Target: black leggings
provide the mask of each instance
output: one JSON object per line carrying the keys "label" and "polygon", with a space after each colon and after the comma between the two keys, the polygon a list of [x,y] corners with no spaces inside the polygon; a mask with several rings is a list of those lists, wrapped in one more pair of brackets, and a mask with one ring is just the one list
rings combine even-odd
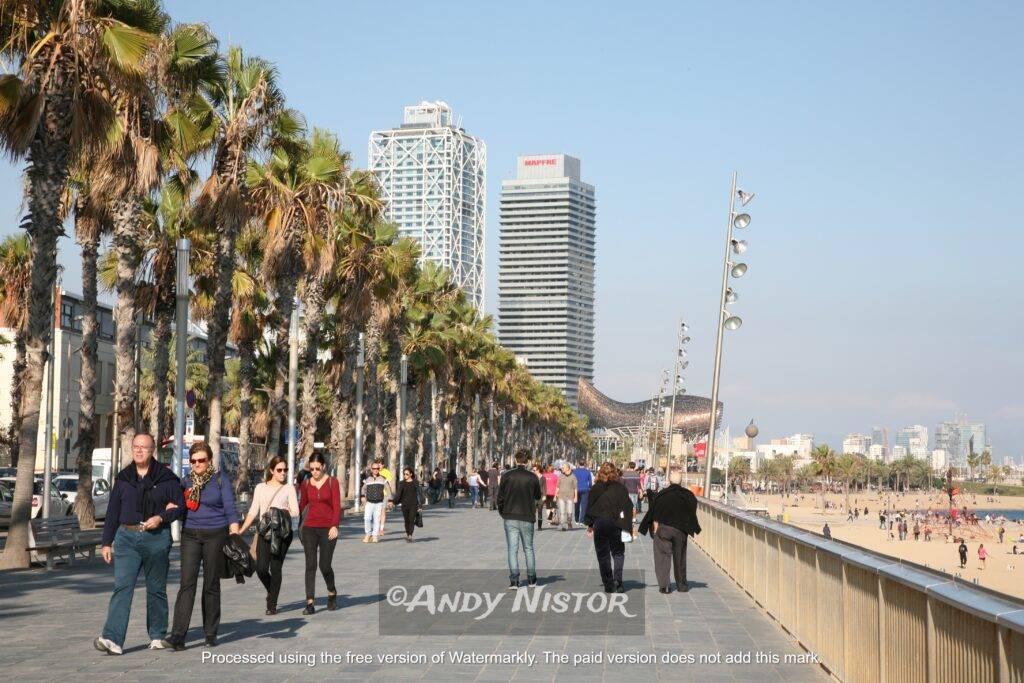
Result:
{"label": "black leggings", "polygon": [[282,569],[284,560],[292,539],[291,537],[281,544],[281,551],[279,555],[272,555],[270,551],[270,543],[261,537],[257,538],[257,551],[256,572],[267,591],[267,597],[268,603],[276,606],[282,582]]}
{"label": "black leggings", "polygon": [[407,506],[403,504],[402,509],[406,535],[411,536],[414,532],[417,509],[411,506]]}
{"label": "black leggings", "polygon": [[315,578],[319,555],[319,568],[326,584],[328,593],[334,595],[336,591],[332,561],[337,539],[332,540],[328,538],[329,528],[323,527],[311,527],[303,526],[300,533],[300,539],[303,545],[305,556],[305,587],[307,601],[313,601],[315,594]]}

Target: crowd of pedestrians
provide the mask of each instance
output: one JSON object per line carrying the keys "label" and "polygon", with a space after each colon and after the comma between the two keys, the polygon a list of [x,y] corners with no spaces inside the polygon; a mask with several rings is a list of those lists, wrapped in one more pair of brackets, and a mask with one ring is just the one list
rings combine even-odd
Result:
{"label": "crowd of pedestrians", "polygon": [[[151,649],[184,650],[202,572],[202,620],[206,647],[215,647],[221,618],[220,580],[233,575],[239,583],[255,572],[266,591],[266,616],[276,615],[283,582],[283,567],[294,536],[298,534],[305,558],[305,616],[316,613],[316,576],[319,571],[327,590],[327,611],[339,608],[333,561],[344,510],[342,491],[323,454],[311,455],[293,481],[289,481],[287,461],[277,456],[269,461],[263,482],[256,485],[245,519],[238,514],[231,477],[215,466],[211,448],[201,441],[190,447],[188,474],[181,479],[154,457],[155,441],[148,434],[139,433],[132,442],[132,462],[116,475],[103,530],[101,556],[114,566],[114,588],[102,634],[93,641],[97,650],[122,655],[135,586],[141,574],[146,582],[146,620]],[[441,502],[444,491],[450,508],[464,490],[472,508],[497,510],[504,526],[510,589],[538,584],[534,534],[546,522],[564,532],[583,525],[592,541],[604,591],[625,592],[623,573],[626,546],[640,534],[649,534],[660,592],[671,593],[670,571],[679,591],[686,592],[686,537],[700,532],[694,494],[680,486],[681,473],[673,472],[667,481],[653,469],[645,471],[631,463],[623,470],[606,461],[594,473],[586,463],[542,463],[525,450],[516,452],[513,466],[503,472],[496,461],[460,478],[454,470],[435,469],[422,487],[413,468],[404,468],[398,482],[380,460],[373,462],[356,487],[363,511],[364,543],[377,543],[385,532],[387,512],[397,504],[401,509],[406,542],[413,542],[415,530],[423,525],[422,507]],[[170,563],[171,523],[180,519],[180,581],[170,631],[168,625],[167,577]],[[638,517],[644,500],[649,505],[642,523]],[[251,547],[243,535],[251,529],[255,532]],[[525,581],[520,570],[520,550],[525,561]]]}

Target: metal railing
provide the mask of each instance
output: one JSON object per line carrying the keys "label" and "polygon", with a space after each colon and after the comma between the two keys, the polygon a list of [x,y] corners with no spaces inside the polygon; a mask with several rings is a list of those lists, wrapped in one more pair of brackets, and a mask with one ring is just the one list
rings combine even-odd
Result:
{"label": "metal railing", "polygon": [[834,541],[800,529],[699,498],[701,532],[693,541],[808,651],[815,653],[824,667],[841,681],[890,683],[945,681],[1024,683],[1024,605],[943,574]]}

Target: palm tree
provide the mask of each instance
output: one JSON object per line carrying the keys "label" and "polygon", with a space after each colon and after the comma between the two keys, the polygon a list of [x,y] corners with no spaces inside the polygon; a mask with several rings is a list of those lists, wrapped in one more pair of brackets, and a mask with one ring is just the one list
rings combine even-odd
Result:
{"label": "palm tree", "polygon": [[[0,137],[5,148],[14,158],[25,158],[27,166],[26,217],[22,224],[30,238],[32,261],[25,344],[26,354],[21,415],[37,415],[40,409],[43,374],[52,328],[57,239],[63,232],[59,207],[71,165],[82,150],[104,145],[115,119],[112,81],[131,81],[143,71],[145,60],[159,36],[152,28],[154,18],[161,14],[156,0],[125,3],[97,0],[54,0],[50,2],[5,2],[0,5],[0,38],[6,63],[20,63],[19,73],[0,75]],[[0,568],[28,567],[28,522],[31,504],[34,458],[20,459],[9,536]],[[35,451],[38,426],[35,419],[22,421],[19,449],[27,454]]]}
{"label": "palm tree", "polygon": [[847,513],[851,512],[849,493],[850,483],[864,471],[864,460],[862,455],[858,454],[844,454],[835,459],[835,471],[842,480],[844,485],[845,505]]}
{"label": "palm tree", "polygon": [[821,488],[820,495],[821,510],[825,510],[824,498],[825,488],[831,484],[831,479],[834,475],[836,470],[836,453],[826,444],[821,444],[811,451],[812,464],[816,475],[823,478],[824,482]]}
{"label": "palm tree", "polygon": [[246,176],[251,155],[266,141],[275,125],[287,134],[293,132],[292,121],[283,116],[284,98],[276,83],[276,71],[270,63],[255,57],[247,57],[240,48],[234,47],[228,51],[223,79],[209,90],[209,113],[217,132],[211,173],[202,190],[197,207],[197,222],[215,227],[217,236],[212,268],[213,290],[210,313],[207,319],[208,359],[210,374],[210,414],[208,442],[213,450],[215,461],[219,462],[220,438],[222,427],[222,409],[224,362],[231,320],[232,280],[236,263],[236,240],[250,213],[250,197]]}
{"label": "palm tree", "polygon": [[4,325],[14,331],[14,340],[6,340],[14,345],[14,356],[12,368],[11,407],[11,421],[4,439],[6,443],[11,464],[16,466],[18,462],[19,432],[21,425],[22,374],[26,364],[25,334],[27,322],[27,310],[31,268],[31,248],[27,235],[11,235],[0,242],[0,319]]}
{"label": "palm tree", "polygon": [[92,497],[92,455],[95,443],[96,395],[97,371],[99,367],[98,352],[98,256],[101,237],[108,231],[109,221],[102,198],[94,197],[90,184],[82,181],[84,174],[79,174],[74,209],[75,239],[81,250],[83,292],[82,303],[82,333],[78,433],[75,444],[78,485],[74,508],[82,529],[89,529],[95,527],[95,509]]}

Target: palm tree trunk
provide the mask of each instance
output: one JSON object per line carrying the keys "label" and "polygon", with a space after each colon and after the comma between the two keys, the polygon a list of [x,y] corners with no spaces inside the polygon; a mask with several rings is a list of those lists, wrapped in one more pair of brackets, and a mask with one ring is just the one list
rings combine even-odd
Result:
{"label": "palm tree trunk", "polygon": [[117,258],[116,273],[117,300],[113,312],[115,328],[115,408],[122,433],[121,444],[121,464],[127,465],[131,459],[131,446],[135,433],[136,404],[138,395],[136,380],[137,288],[136,276],[142,257],[141,242],[139,238],[139,225],[140,205],[135,196],[113,202],[111,207],[114,232],[113,244]]}
{"label": "palm tree trunk", "polygon": [[290,331],[290,322],[295,303],[295,295],[298,277],[291,273],[286,273],[277,278],[275,285],[277,295],[275,305],[277,321],[276,337],[275,378],[270,404],[268,408],[271,415],[271,425],[267,446],[269,459],[279,455],[283,421],[287,405],[287,395]]}
{"label": "palm tree trunk", "polygon": [[299,451],[300,457],[307,460],[313,453],[317,426],[320,415],[320,407],[317,398],[317,379],[319,367],[318,352],[319,352],[325,304],[325,294],[322,282],[316,276],[307,277],[303,290],[303,308],[305,312],[299,337],[304,340],[305,346],[301,351],[299,371],[302,385]]}
{"label": "palm tree trunk", "polygon": [[239,373],[239,464],[235,487],[235,493],[239,494],[247,488],[249,472],[252,468],[251,459],[252,450],[250,444],[251,434],[253,389],[256,366],[255,340],[244,340],[239,345],[240,362]]}
{"label": "palm tree trunk", "polygon": [[6,439],[9,447],[10,464],[14,467],[18,466],[20,446],[21,413],[23,394],[23,377],[26,366],[26,351],[24,331],[18,331],[14,339],[15,353],[12,369],[11,410],[11,418]]}
{"label": "palm tree trunk", "polygon": [[59,211],[60,199],[67,180],[71,130],[70,121],[71,99],[68,95],[68,68],[62,59],[58,61],[46,84],[43,112],[29,150],[27,170],[28,186],[27,211],[24,224],[30,236],[32,261],[28,305],[28,324],[25,338],[26,364],[23,374],[19,454],[25,455],[19,459],[11,511],[11,522],[0,569],[29,567],[28,535],[44,368],[53,329],[54,312],[53,299],[57,270],[56,257],[58,237],[63,234]]}
{"label": "palm tree trunk", "polygon": [[98,230],[76,225],[76,234],[81,250],[83,289],[82,347],[81,352],[81,374],[79,388],[80,411],[78,425],[78,433],[75,446],[77,453],[76,466],[78,474],[78,485],[74,509],[82,529],[91,529],[95,527],[95,506],[92,497],[92,454],[94,447],[95,417],[95,399],[98,362],[97,279],[97,264],[99,240]]}
{"label": "palm tree trunk", "polygon": [[152,341],[153,354],[154,400],[155,404],[151,419],[150,431],[156,443],[161,444],[167,428],[167,398],[169,390],[168,380],[172,337],[172,321],[175,314],[175,300],[174,283],[176,274],[173,260],[168,260],[169,267],[165,267],[156,276],[156,291],[155,320]]}

